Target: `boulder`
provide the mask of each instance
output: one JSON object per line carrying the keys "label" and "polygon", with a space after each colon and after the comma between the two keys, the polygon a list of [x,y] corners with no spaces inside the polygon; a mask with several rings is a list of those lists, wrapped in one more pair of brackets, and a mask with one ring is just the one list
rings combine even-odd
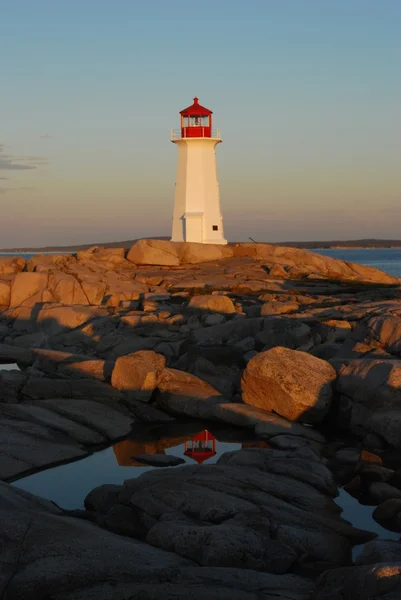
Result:
{"label": "boulder", "polygon": [[122,489],[122,485],[110,484],[104,484],[92,490],[85,498],[84,503],[86,510],[95,511],[104,514],[108,512],[114,505],[118,503],[120,493]]}
{"label": "boulder", "polygon": [[[37,326],[47,333],[52,334],[56,334],[69,331],[83,325],[83,324],[96,317],[106,316],[108,312],[107,308],[84,306],[73,306],[45,305],[38,313],[36,321]],[[79,333],[82,338],[86,337],[83,331]],[[35,272],[29,275],[36,275]]]}
{"label": "boulder", "polygon": [[281,314],[292,313],[296,312],[299,308],[298,303],[289,301],[283,302],[273,301],[263,303],[260,309],[260,316],[267,316]]}
{"label": "boulder", "polygon": [[400,406],[401,394],[401,360],[391,359],[371,359],[366,358],[348,361],[340,367],[337,383],[337,391],[343,396],[338,404],[338,417],[343,425],[357,435],[361,434],[372,433],[382,438],[390,445],[397,448],[401,448],[401,439],[399,435],[399,430],[401,422],[401,410]]}
{"label": "boulder", "polygon": [[400,541],[380,539],[369,541],[364,547],[356,559],[355,563],[357,566],[384,562],[401,563],[401,546]]}
{"label": "boulder", "polygon": [[124,248],[107,248],[95,246],[86,250],[78,251],[77,256],[78,261],[83,261],[91,260],[98,261],[102,263],[107,263],[107,267],[114,266],[119,266],[125,263],[125,252]]}
{"label": "boulder", "polygon": [[308,423],[322,422],[330,406],[332,398],[332,386],[336,376],[335,370],[326,362],[305,353],[281,347],[277,347],[260,353],[250,360],[243,374],[241,385],[243,401],[248,404],[265,410],[274,412],[290,420],[301,421]]}
{"label": "boulder", "polygon": [[207,382],[224,396],[228,399],[231,399],[235,391],[239,387],[240,377],[240,371],[235,366],[231,367],[221,365],[217,365],[203,358],[199,357],[189,366],[189,372],[194,375]]}
{"label": "boulder", "polygon": [[208,311],[218,313],[226,314],[235,313],[235,307],[233,302],[228,296],[222,295],[205,295],[192,296],[189,303],[188,308],[202,311]]}
{"label": "boulder", "polygon": [[265,319],[262,317],[249,318],[237,317],[227,322],[219,325],[197,329],[192,334],[192,338],[195,343],[203,345],[214,345],[227,343],[230,340],[240,340],[249,337],[255,337],[263,328]]}
{"label": "boulder", "polygon": [[148,542],[155,546],[175,553],[193,560],[202,566],[229,567],[240,569],[250,569],[275,573],[286,573],[296,558],[296,554],[292,548],[245,527],[233,524],[208,527],[188,522],[166,522],[160,522],[151,529],[146,538]]}
{"label": "boulder", "polygon": [[47,286],[55,301],[67,305],[84,305],[89,303],[87,298],[78,280],[72,275],[58,271],[53,270],[49,272],[49,276]]}
{"label": "boulder", "polygon": [[313,600],[337,600],[348,599],[379,600],[384,599],[395,600],[401,596],[401,563],[386,562],[382,562],[371,565],[363,565],[329,570],[322,574],[317,581],[315,591],[312,595]]}
{"label": "boulder", "polygon": [[79,378],[90,378],[97,379],[101,381],[108,379],[108,372],[110,368],[106,361],[88,356],[69,353],[58,351],[42,349],[36,349],[32,351],[35,358],[32,364],[33,368],[48,374],[64,377]]}
{"label": "boulder", "polygon": [[258,349],[267,350],[276,346],[282,346],[287,348],[296,349],[300,348],[308,350],[313,346],[311,331],[310,327],[306,324],[295,320],[283,317],[268,317],[263,320],[262,330],[256,336],[256,345]]}
{"label": "boulder", "polygon": [[13,275],[22,271],[26,265],[26,261],[24,258],[17,256],[0,256],[0,276],[9,275]]}
{"label": "boulder", "polygon": [[233,252],[230,246],[211,244],[191,243],[185,242],[180,244],[181,258],[181,264],[198,264],[206,262],[220,260],[226,258],[230,258],[233,256]]}
{"label": "boulder", "polygon": [[366,325],[369,330],[371,338],[384,349],[388,352],[397,356],[401,356],[401,316],[387,314],[374,317],[367,321]]}
{"label": "boulder", "polygon": [[214,407],[218,404],[225,402],[223,396],[209,384],[195,376],[178,370],[165,368],[159,380],[156,396],[156,405],[160,408],[174,415],[181,415],[203,419],[213,419],[214,413]]}
{"label": "boulder", "polygon": [[15,275],[11,285],[11,292],[10,307],[27,306],[33,306],[38,303],[44,301],[45,293],[47,288],[48,278],[48,272],[36,273],[20,272]]}
{"label": "boulder", "polygon": [[180,244],[163,240],[152,240],[140,239],[132,246],[127,255],[127,260],[139,265],[156,265],[177,266],[180,264],[181,248]]}
{"label": "boulder", "polygon": [[116,359],[111,378],[111,383],[113,387],[117,389],[131,392],[135,398],[146,402],[150,400],[151,396],[158,384],[161,375],[166,363],[165,357],[152,351],[143,350],[130,354],[121,356]]}
{"label": "boulder", "polygon": [[62,271],[66,270],[74,263],[76,263],[76,258],[71,254],[36,254],[29,259],[26,269],[29,272],[40,272],[52,270],[57,270]]}
{"label": "boulder", "polygon": [[10,305],[11,293],[11,286],[9,281],[0,281],[0,306],[4,306],[8,307]]}

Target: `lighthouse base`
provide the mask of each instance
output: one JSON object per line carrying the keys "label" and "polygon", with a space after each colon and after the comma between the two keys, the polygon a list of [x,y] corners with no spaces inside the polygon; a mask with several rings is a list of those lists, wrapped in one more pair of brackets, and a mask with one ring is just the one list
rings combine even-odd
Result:
{"label": "lighthouse base", "polygon": [[[228,243],[226,239],[221,234],[220,227],[216,225],[216,230],[212,229],[213,236],[209,237],[208,239],[204,239],[204,231],[208,229],[205,225],[205,217],[203,212],[186,212],[183,216],[174,222],[173,233],[171,240],[173,242],[186,242],[208,244],[224,245]],[[219,220],[221,221],[221,216]]]}

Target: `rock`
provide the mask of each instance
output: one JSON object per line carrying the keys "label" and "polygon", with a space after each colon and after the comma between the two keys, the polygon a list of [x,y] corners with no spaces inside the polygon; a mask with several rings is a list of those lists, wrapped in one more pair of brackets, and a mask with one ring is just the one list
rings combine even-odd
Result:
{"label": "rock", "polygon": [[47,427],[33,422],[19,419],[7,417],[3,414],[0,421],[0,479],[6,479],[18,476],[25,471],[42,468],[48,465],[85,456],[87,453],[80,444],[70,437]]}
{"label": "rock", "polygon": [[161,467],[176,466],[185,463],[185,460],[179,457],[171,455],[161,454],[141,454],[133,456],[134,460],[140,463],[157,467]]}
{"label": "rock", "polygon": [[112,484],[104,484],[93,489],[85,498],[84,503],[86,510],[98,512],[105,515],[114,505],[118,503],[120,493],[123,486]]}
{"label": "rock", "polygon": [[[284,475],[294,480],[298,480],[315,488],[324,493],[334,497],[338,494],[333,475],[326,466],[323,465],[320,458],[311,450],[307,448],[301,448],[296,451],[286,451],[273,449],[255,448],[247,448],[239,451],[227,452],[218,459],[218,464],[228,467],[236,466],[235,467],[258,469],[279,475]],[[332,509],[337,513],[339,509],[331,505]]]}
{"label": "rock", "polygon": [[373,501],[378,504],[386,501],[392,499],[401,499],[401,491],[395,487],[383,481],[375,481],[370,484],[369,489],[369,493]]}
{"label": "rock", "polygon": [[374,317],[367,321],[366,325],[369,331],[369,336],[378,344],[388,352],[397,356],[401,356],[401,316],[398,316],[387,314]]}
{"label": "rock", "polygon": [[125,262],[125,252],[124,248],[110,248],[96,247],[96,246],[87,250],[77,251],[77,259],[80,261],[90,260],[94,260],[103,263],[107,263],[107,265],[120,266]]}
{"label": "rock", "polygon": [[296,553],[289,547],[249,529],[234,524],[211,527],[200,526],[193,523],[179,522],[159,522],[149,532],[146,539],[151,544],[195,561],[202,566],[230,567],[240,569],[250,569],[275,573],[286,573],[296,558]]}
{"label": "rock", "polygon": [[[386,500],[377,506],[373,512],[373,518],[380,524],[387,528],[393,529],[394,523],[397,517],[401,512],[401,499],[397,498],[394,498]],[[396,526],[395,531],[401,531],[401,527]]]}
{"label": "rock", "polygon": [[36,254],[31,257],[27,263],[26,268],[27,272],[40,272],[54,270],[66,270],[76,263],[76,258],[71,254]]}
{"label": "rock", "polygon": [[294,349],[300,348],[308,350],[313,346],[310,327],[304,323],[297,322],[292,319],[281,317],[269,317],[264,319],[262,331],[256,335],[256,343],[257,349],[264,350],[278,346]]}
{"label": "rock", "polygon": [[192,337],[193,341],[197,344],[208,345],[215,345],[225,343],[235,338],[239,340],[249,337],[254,337],[262,330],[265,319],[261,317],[257,318],[236,318],[220,325],[217,325],[210,327],[201,328],[193,332]]}
{"label": "rock", "polygon": [[35,355],[33,354],[31,350],[5,344],[0,344],[0,362],[11,362],[20,363],[26,365],[32,364]]}
{"label": "rock", "polygon": [[43,301],[47,286],[48,280],[48,273],[34,273],[20,272],[15,275],[11,285],[11,292],[10,307],[27,306],[32,306]]}
{"label": "rock", "polygon": [[198,357],[190,366],[189,371],[192,374],[207,382],[219,392],[228,399],[231,399],[237,387],[239,387],[240,375],[239,370],[234,367],[231,368],[223,365],[215,365],[204,358]]}
{"label": "rock", "polygon": [[9,307],[10,303],[11,295],[11,287],[9,282],[5,281],[0,281],[0,306],[4,306]]}
{"label": "rock", "polygon": [[202,322],[205,327],[216,325],[223,323],[225,320],[224,314],[205,314],[203,317]]}
{"label": "rock", "polygon": [[91,378],[103,381],[109,378],[108,375],[109,367],[104,360],[94,359],[90,356],[74,354],[57,351],[41,349],[34,349],[32,352],[35,358],[32,362],[33,368],[48,374],[71,378],[82,378],[84,379]]}
{"label": "rock", "polygon": [[165,357],[152,351],[143,350],[117,358],[111,376],[111,383],[113,387],[119,390],[129,391],[137,400],[141,400],[145,402],[149,401],[157,385],[166,363]]}
{"label": "rock", "polygon": [[320,576],[316,583],[315,593],[312,596],[313,600],[337,600],[348,599],[378,600],[382,599],[395,600],[401,595],[401,564],[384,562],[373,565],[365,565],[328,570]]}
{"label": "rock", "polygon": [[2,276],[9,275],[13,275],[23,270],[26,264],[26,260],[24,258],[17,256],[0,256],[0,275]]}
{"label": "rock", "polygon": [[330,361],[335,357],[338,356],[341,349],[341,345],[336,343],[324,343],[316,346],[309,351],[314,356],[323,360]]}
{"label": "rock", "polygon": [[25,383],[27,378],[26,374],[22,373],[21,371],[12,369],[13,370],[0,370],[0,403],[18,403],[20,400],[20,393]]}
{"label": "rock", "polygon": [[358,566],[379,563],[401,563],[401,543],[398,541],[377,539],[369,542],[364,546],[361,552],[356,559],[355,564]]}
{"label": "rock", "polygon": [[322,421],[330,406],[332,395],[332,384],[336,376],[334,369],[328,363],[302,352],[277,347],[258,354],[250,360],[243,374],[241,385],[244,403],[269,411],[273,411],[286,418],[310,423]]}
{"label": "rock", "polygon": [[82,288],[80,283],[73,275],[54,270],[49,272],[47,287],[49,291],[50,291],[55,301],[67,305],[84,305],[89,304],[88,299]]}
{"label": "rock", "polygon": [[204,347],[191,343],[186,344],[186,349],[189,364],[194,363],[199,356],[211,362],[215,365],[222,365],[230,367],[236,366],[242,369],[245,365],[242,351],[236,348],[230,346],[208,345]]}
{"label": "rock", "polygon": [[352,331],[351,325],[348,321],[331,319],[323,322],[319,324],[318,330],[321,336],[323,342],[336,343],[340,342],[344,342]]}
{"label": "rock", "polygon": [[233,249],[229,246],[211,244],[191,243],[185,242],[180,244],[181,254],[181,264],[195,264],[195,265],[206,262],[220,260],[226,258],[231,258],[233,255]]}
{"label": "rock", "polygon": [[224,401],[223,396],[211,386],[197,377],[184,372],[166,368],[163,372],[159,380],[156,396],[156,406],[172,414],[208,419],[213,418],[214,412],[214,407]]}
{"label": "rock", "polygon": [[213,412],[214,418],[236,426],[254,428],[256,436],[268,440],[283,433],[289,436],[300,436],[312,441],[322,443],[326,440],[319,432],[310,427],[307,427],[299,423],[294,423],[283,418],[275,414],[241,403],[222,403],[215,406]]}
{"label": "rock", "polygon": [[365,463],[361,462],[355,467],[355,472],[363,476],[364,480],[374,482],[374,481],[381,482],[385,482],[390,480],[394,473],[393,469],[388,469],[378,465],[374,464]]}
{"label": "rock", "polygon": [[132,246],[127,255],[127,260],[139,265],[163,265],[174,266],[180,264],[181,250],[180,244],[163,240],[150,240],[140,239]]}
{"label": "rock", "polygon": [[327,279],[338,280],[346,280],[370,283],[371,282],[390,285],[399,285],[399,280],[375,268],[348,262],[317,254],[302,249],[266,244],[258,244],[242,243],[232,245],[232,249],[234,257],[247,256],[286,267],[288,277],[290,268],[297,267],[298,276],[313,274],[323,276]]}
{"label": "rock", "polygon": [[[6,565],[0,577],[9,600],[28,600],[63,595],[71,599],[95,597],[104,600],[111,597],[121,598],[128,582],[135,584],[143,581],[156,583],[172,569],[191,566],[192,562],[135,540],[121,537],[106,531],[87,521],[66,516],[51,503],[5,484],[0,484],[0,527],[3,536],[2,549],[2,558]],[[14,548],[21,548],[21,552],[17,555]],[[137,593],[133,587],[131,595]],[[24,561],[21,569],[19,560]]]}
{"label": "rock", "polygon": [[353,448],[343,448],[335,453],[335,459],[340,463],[352,465],[356,465],[360,459],[360,455],[361,453],[359,449]]}
{"label": "rock", "polygon": [[269,273],[270,277],[275,278],[282,278],[286,279],[288,276],[287,272],[284,268],[284,267],[279,264],[270,264],[272,265],[268,265]]}
{"label": "rock", "polygon": [[225,314],[235,313],[235,307],[233,302],[228,296],[222,295],[207,295],[203,295],[193,296],[188,304],[188,308],[196,310],[213,312]]}
{"label": "rock", "polygon": [[30,375],[21,391],[21,398],[25,401],[32,401],[59,398],[57,399],[85,400],[88,398],[96,398],[96,401],[103,404],[116,405],[124,398],[122,393],[104,382],[88,378],[72,379],[68,378],[53,378],[40,376],[34,375]]}
{"label": "rock", "polygon": [[[40,327],[45,332],[51,334],[57,334],[63,332],[67,332],[80,326],[95,318],[107,316],[108,312],[106,308],[83,306],[64,306],[54,305],[56,306],[47,305],[38,312],[36,323],[36,327]],[[85,333],[82,329],[78,333],[81,338],[85,338]]]}
{"label": "rock", "polygon": [[299,306],[296,302],[292,302],[290,301],[284,302],[270,301],[262,304],[260,311],[260,316],[265,316],[283,314],[295,312],[298,310]]}
{"label": "rock", "polygon": [[337,384],[337,391],[349,399],[346,412],[343,411],[342,416],[350,430],[357,434],[370,432],[384,439],[387,443],[396,448],[401,447],[401,440],[399,434],[399,429],[401,422],[401,412],[398,408],[401,386],[401,360],[357,359],[344,364],[340,369]]}
{"label": "rock", "polygon": [[11,418],[40,425],[48,429],[49,432],[53,434],[59,432],[71,438],[80,444],[85,445],[94,445],[103,444],[107,441],[106,437],[90,426],[85,426],[78,422],[64,416],[59,415],[51,410],[40,406],[23,405],[13,404],[2,404],[0,407],[0,418]]}

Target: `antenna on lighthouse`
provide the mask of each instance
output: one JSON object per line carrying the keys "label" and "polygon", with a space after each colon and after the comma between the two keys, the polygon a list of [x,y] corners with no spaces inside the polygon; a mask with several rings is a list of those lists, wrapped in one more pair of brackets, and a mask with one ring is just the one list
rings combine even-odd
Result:
{"label": "antenna on lighthouse", "polygon": [[219,185],[217,178],[216,156],[215,149],[216,145],[222,142],[219,129],[212,129],[212,110],[200,105],[198,97],[193,97],[193,104],[180,111],[180,128],[172,130],[171,141],[178,146],[178,159],[176,183],[172,235],[171,241],[178,242],[195,242],[207,244],[227,244],[223,230],[223,222],[220,207]]}

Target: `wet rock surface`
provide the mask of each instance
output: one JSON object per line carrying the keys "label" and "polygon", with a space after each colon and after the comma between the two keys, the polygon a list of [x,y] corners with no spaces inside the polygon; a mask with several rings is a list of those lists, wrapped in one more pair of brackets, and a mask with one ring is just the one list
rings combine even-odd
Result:
{"label": "wet rock surface", "polygon": [[[0,480],[9,481],[52,465],[80,458],[150,426],[173,427],[185,418],[242,428],[260,444],[220,457],[218,464],[157,469],[118,486],[105,485],[88,495],[85,513],[73,516],[50,503],[17,490],[5,483],[0,484],[0,588],[3,599],[77,600],[83,598],[278,598],[299,600],[359,598],[392,600],[400,595],[399,542],[369,541],[372,536],[344,521],[334,500],[340,483],[359,501],[374,507],[374,518],[391,531],[401,532],[400,402],[401,396],[401,281],[377,270],[295,249],[261,244],[237,244],[221,247],[141,239],[130,251],[94,247],[74,255],[0,258],[0,363],[15,363],[19,368],[0,372]],[[157,443],[139,442],[134,451],[120,442],[121,461],[169,463],[168,446],[161,437]],[[352,547],[368,541],[355,566],[352,562]]]}

